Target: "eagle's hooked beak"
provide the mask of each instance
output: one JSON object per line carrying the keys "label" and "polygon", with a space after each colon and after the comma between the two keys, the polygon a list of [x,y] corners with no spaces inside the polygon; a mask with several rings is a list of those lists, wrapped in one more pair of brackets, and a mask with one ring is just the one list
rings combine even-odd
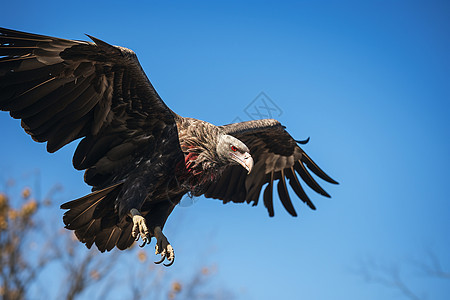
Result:
{"label": "eagle's hooked beak", "polygon": [[254,163],[253,159],[249,153],[247,152],[243,153],[232,153],[233,160],[234,160],[238,163],[248,171],[248,175],[250,173],[253,167]]}

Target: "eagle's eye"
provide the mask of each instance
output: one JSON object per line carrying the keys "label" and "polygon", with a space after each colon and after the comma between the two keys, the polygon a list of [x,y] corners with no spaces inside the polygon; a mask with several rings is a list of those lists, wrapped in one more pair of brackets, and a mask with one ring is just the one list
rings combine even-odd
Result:
{"label": "eagle's eye", "polygon": [[236,152],[238,150],[237,147],[233,146],[231,146],[231,150],[234,152]]}

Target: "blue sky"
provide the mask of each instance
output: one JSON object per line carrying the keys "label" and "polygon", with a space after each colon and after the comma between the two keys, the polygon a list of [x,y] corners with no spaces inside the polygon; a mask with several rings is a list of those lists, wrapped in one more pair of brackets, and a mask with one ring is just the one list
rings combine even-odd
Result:
{"label": "blue sky", "polygon": [[[322,184],[333,198],[327,199],[307,190],[318,209],[312,212],[299,200],[294,201],[299,217],[291,218],[276,200],[275,217],[270,219],[262,203],[256,207],[234,204],[222,205],[220,201],[200,198],[193,205],[176,209],[167,222],[181,225],[168,226],[166,232],[177,253],[177,260],[171,272],[181,272],[196,262],[217,262],[221,282],[233,289],[239,299],[269,299],[285,297],[295,299],[400,299],[400,292],[375,284],[367,283],[353,271],[366,258],[383,263],[405,266],[401,274],[414,291],[431,299],[446,299],[450,293],[449,281],[428,279],[410,267],[411,260],[425,260],[427,251],[432,251],[439,257],[443,266],[450,270],[450,203],[448,194],[450,135],[450,1],[316,1],[278,2],[265,1],[189,2],[136,1],[126,3],[122,1],[78,1],[69,3],[41,1],[20,5],[10,2],[2,4],[2,27],[73,39],[86,39],[85,32],[110,43],[134,49],[153,84],[168,106],[181,115],[202,119],[218,125],[231,122],[235,117],[247,118],[244,109],[263,91],[284,112],[278,118],[296,139],[311,137],[310,143],[302,148],[341,185]],[[71,159],[75,143],[54,154],[45,153],[45,145],[34,143],[7,113],[1,113],[0,179],[4,179],[40,169],[44,190],[59,182],[65,186],[64,196],[69,200],[86,194],[90,189],[83,183],[82,173],[72,169]]]}

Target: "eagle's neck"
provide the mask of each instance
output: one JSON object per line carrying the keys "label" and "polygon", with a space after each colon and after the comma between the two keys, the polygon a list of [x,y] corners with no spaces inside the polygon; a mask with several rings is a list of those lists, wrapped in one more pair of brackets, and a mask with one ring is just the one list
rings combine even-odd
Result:
{"label": "eagle's neck", "polygon": [[217,138],[220,133],[219,128],[207,122],[190,118],[182,118],[177,123],[179,140],[181,149],[184,154],[184,162],[180,161],[177,173],[177,177],[180,183],[195,195],[199,193],[197,191],[202,190],[212,182],[220,172],[220,168],[221,164],[216,151]]}
{"label": "eagle's neck", "polygon": [[[202,156],[198,153],[192,152],[185,152],[184,162],[180,162],[177,168],[176,175],[177,173],[177,179],[181,186],[190,192],[194,196],[198,196],[204,193],[206,188],[208,187],[210,183],[214,182],[220,172],[220,169],[215,168],[208,163],[202,160]],[[209,167],[204,166],[209,164]]]}
{"label": "eagle's neck", "polygon": [[210,169],[215,169],[220,166],[221,162],[216,150],[216,146],[218,141],[218,137],[221,132],[218,127],[210,123],[203,121],[190,118],[183,118],[182,122],[177,123],[180,147],[185,156],[185,164],[186,168],[196,175]]}
{"label": "eagle's neck", "polygon": [[195,152],[191,152],[187,151],[189,152],[184,152],[185,160],[184,162],[186,173],[192,176],[198,176],[205,172],[205,170],[199,158],[200,154]]}

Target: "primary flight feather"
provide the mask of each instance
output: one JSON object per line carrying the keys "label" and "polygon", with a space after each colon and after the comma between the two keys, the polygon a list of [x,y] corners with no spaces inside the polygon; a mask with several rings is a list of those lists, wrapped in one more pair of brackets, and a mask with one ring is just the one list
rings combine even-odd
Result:
{"label": "primary flight feather", "polygon": [[337,183],[320,169],[277,120],[267,119],[217,126],[204,121],[179,116],[166,106],[157,93],[143,71],[134,52],[126,48],[110,45],[89,35],[93,42],[69,40],[0,28],[0,110],[9,111],[13,118],[21,119],[22,128],[37,142],[47,142],[47,151],[52,152],[77,139],[81,138],[73,157],[73,166],[79,170],[85,170],[85,182],[93,187],[91,194],[64,204],[60,207],[66,210],[63,220],[67,228],[75,231],[76,237],[89,248],[94,244],[103,252],[114,248],[125,249],[141,237],[144,245],[149,243],[152,237],[156,238],[156,251],[170,266],[174,261],[174,251],[162,230],[169,215],[185,194],[221,199],[225,202],[244,202],[257,204],[264,184],[263,201],[270,215],[274,216],[273,191],[276,180],[278,195],[285,209],[293,216],[297,215],[290,198],[288,184],[299,198],[311,208],[315,207],[303,189],[298,176],[317,193],[329,197],[312,176],[310,171],[327,182]]}

